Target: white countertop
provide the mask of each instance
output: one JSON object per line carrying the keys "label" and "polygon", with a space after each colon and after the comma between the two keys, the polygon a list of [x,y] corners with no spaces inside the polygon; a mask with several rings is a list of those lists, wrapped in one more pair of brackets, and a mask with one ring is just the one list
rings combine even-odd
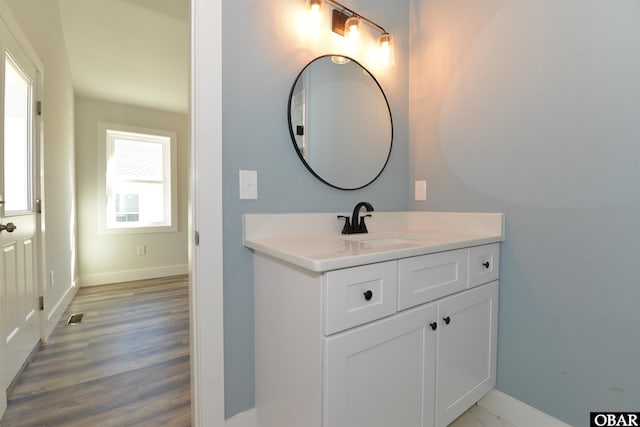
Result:
{"label": "white countertop", "polygon": [[315,272],[320,272],[390,260],[497,242],[504,240],[504,215],[500,213],[470,213],[420,212],[370,212],[373,216],[366,221],[370,233],[346,235],[340,234],[344,220],[337,220],[337,214],[244,214],[244,245],[251,249]]}

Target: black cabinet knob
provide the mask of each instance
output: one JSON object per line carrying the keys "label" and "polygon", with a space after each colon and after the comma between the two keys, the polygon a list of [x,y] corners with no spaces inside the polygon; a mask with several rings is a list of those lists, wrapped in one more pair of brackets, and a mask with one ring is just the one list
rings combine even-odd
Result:
{"label": "black cabinet knob", "polygon": [[434,332],[437,328],[437,324],[436,322],[433,322],[429,323],[429,325]]}
{"label": "black cabinet knob", "polygon": [[448,325],[449,324],[451,320],[449,316],[445,317],[444,316],[443,321],[446,322],[444,323]]}
{"label": "black cabinet knob", "polygon": [[490,267],[490,263],[487,261],[482,264],[487,270]]}
{"label": "black cabinet knob", "polygon": [[363,293],[363,294],[366,301],[370,301],[372,299],[373,295],[372,291],[370,290],[368,290]]}

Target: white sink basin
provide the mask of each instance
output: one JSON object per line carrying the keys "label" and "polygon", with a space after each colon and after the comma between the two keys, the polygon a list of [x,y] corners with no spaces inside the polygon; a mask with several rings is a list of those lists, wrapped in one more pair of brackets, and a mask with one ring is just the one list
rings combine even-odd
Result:
{"label": "white sink basin", "polygon": [[419,242],[425,240],[425,236],[407,234],[405,233],[390,232],[388,233],[362,234],[340,236],[340,238],[345,241],[361,243],[364,247],[373,248],[378,248],[401,245],[419,245]]}

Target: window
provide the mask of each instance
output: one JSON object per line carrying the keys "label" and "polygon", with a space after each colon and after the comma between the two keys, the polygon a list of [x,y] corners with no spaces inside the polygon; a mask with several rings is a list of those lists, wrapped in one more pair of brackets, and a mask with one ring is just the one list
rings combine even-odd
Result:
{"label": "window", "polygon": [[176,231],[176,194],[175,190],[176,178],[175,164],[176,136],[174,132],[128,128],[116,125],[100,124],[99,131],[102,144],[99,174],[100,195],[99,204],[100,229],[102,233],[115,233],[165,231]]}
{"label": "window", "polygon": [[33,83],[7,52],[5,58],[4,81],[4,186],[5,214],[11,215],[22,214],[32,211],[33,189],[32,158],[32,125]]}

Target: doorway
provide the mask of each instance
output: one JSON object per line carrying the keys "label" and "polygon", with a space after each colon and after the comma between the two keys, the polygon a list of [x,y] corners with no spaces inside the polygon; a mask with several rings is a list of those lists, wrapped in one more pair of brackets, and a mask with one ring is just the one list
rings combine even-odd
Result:
{"label": "doorway", "polygon": [[[190,174],[191,209],[189,214],[190,286],[192,366],[192,403],[194,425],[224,426],[222,291],[222,155],[221,61],[222,53],[221,32],[222,0],[190,0],[191,44],[190,135],[191,139]],[[71,254],[59,263],[62,268],[65,263],[69,274],[61,279],[57,272],[46,271],[49,282],[43,285],[49,293],[60,287],[60,283],[72,282],[68,289],[63,289],[59,304],[45,305],[45,318],[55,318],[74,287],[77,278],[74,274],[75,255]],[[69,208],[55,215],[55,221],[73,222],[73,217],[68,213],[75,211],[75,202],[69,198],[61,200],[59,196],[56,202]],[[73,253],[73,235],[67,230],[61,233],[59,229],[55,231],[63,249],[70,249]],[[73,154],[54,146],[55,142],[49,139],[48,143],[60,158],[73,158]],[[65,255],[66,250],[58,251],[50,259]],[[45,324],[42,328],[44,336],[51,330]],[[200,245],[194,244],[196,232],[200,237]],[[37,9],[32,4],[39,0],[27,0],[33,10]],[[133,3],[154,3],[141,0],[129,0]],[[26,0],[17,0],[16,4],[27,4]],[[45,0],[47,6],[54,3]],[[53,87],[49,86],[49,91],[56,91]],[[49,129],[57,125],[51,122]]]}

